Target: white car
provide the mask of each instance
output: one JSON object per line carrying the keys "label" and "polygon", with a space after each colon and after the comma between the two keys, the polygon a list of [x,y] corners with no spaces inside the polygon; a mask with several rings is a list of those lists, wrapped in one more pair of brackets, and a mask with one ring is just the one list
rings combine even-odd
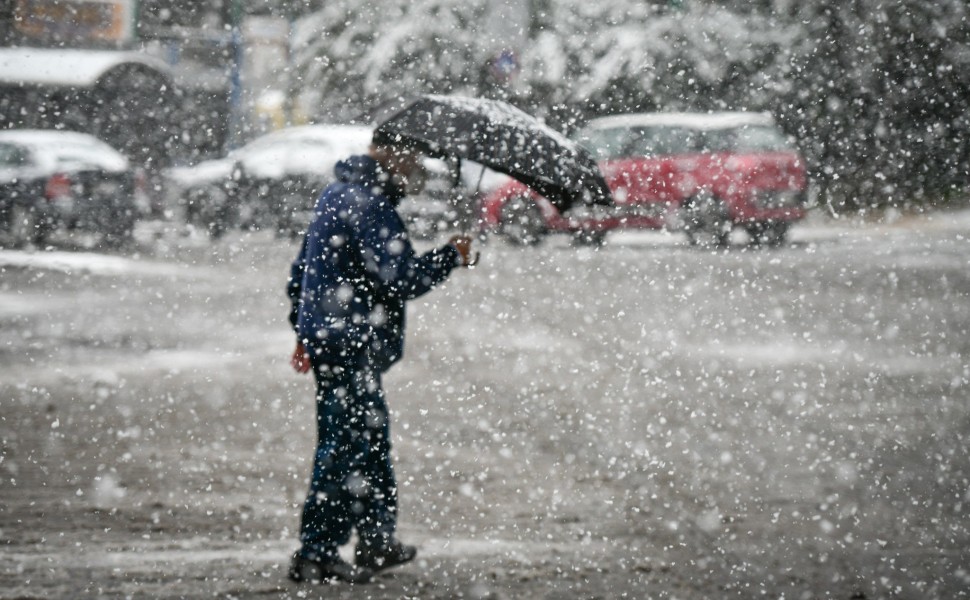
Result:
{"label": "white car", "polygon": [[262,136],[218,159],[204,161],[194,166],[170,168],[166,174],[167,184],[187,222],[202,228],[217,236],[233,226],[272,230],[282,235],[297,235],[308,223],[315,200],[320,191],[333,180],[333,168],[336,162],[351,155],[366,153],[371,140],[372,128],[352,125],[305,125],[281,130]]}

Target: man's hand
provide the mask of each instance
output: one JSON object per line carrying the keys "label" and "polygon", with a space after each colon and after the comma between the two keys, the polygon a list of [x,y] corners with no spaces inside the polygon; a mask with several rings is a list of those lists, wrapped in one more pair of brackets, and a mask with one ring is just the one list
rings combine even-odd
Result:
{"label": "man's hand", "polygon": [[304,374],[310,371],[312,365],[311,364],[310,357],[302,343],[298,342],[291,358],[290,363],[294,370],[298,373]]}
{"label": "man's hand", "polygon": [[461,258],[461,265],[467,267],[476,264],[478,257],[476,252],[474,256],[472,254],[472,237],[465,235],[460,235],[452,237],[449,241],[449,244],[456,248]]}

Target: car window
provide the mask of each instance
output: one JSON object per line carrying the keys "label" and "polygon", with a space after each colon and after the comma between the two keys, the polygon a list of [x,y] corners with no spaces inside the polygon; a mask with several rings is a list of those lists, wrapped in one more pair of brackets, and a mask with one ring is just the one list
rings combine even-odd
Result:
{"label": "car window", "polygon": [[610,159],[624,156],[625,149],[628,145],[630,130],[626,128],[583,129],[573,136],[574,140],[585,148],[598,160]]}
{"label": "car window", "polygon": [[631,129],[631,136],[625,154],[629,156],[653,156],[691,153],[697,151],[699,139],[699,132],[688,128],[664,126],[655,126],[653,127],[639,127]]}
{"label": "car window", "polygon": [[700,146],[700,132],[689,128],[669,126],[638,126],[595,129],[581,131],[574,139],[584,146],[599,160],[625,157],[670,155],[696,152]]}
{"label": "car window", "polygon": [[791,145],[787,137],[775,127],[765,126],[743,126],[734,128],[706,132],[704,143],[705,148],[712,152],[765,152],[791,150]]}
{"label": "car window", "polygon": [[0,143],[0,168],[14,168],[23,166],[28,163],[28,157],[25,150],[15,145],[10,144]]}
{"label": "car window", "polygon": [[709,152],[756,152],[787,151],[793,148],[788,137],[776,127],[769,125],[745,125],[725,128],[707,129],[670,124],[664,125],[620,126],[609,128],[591,128],[580,131],[572,137],[593,154],[597,160],[614,159],[625,157],[646,157]]}

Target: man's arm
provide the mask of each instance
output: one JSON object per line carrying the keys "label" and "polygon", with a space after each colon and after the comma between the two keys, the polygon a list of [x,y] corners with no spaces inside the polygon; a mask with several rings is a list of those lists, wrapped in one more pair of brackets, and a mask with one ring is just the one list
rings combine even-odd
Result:
{"label": "man's arm", "polygon": [[[298,321],[302,292],[302,286],[306,265],[306,257],[307,241],[305,236],[300,251],[291,265],[290,274],[287,284],[287,295],[291,303],[291,309],[289,315],[289,321],[294,331],[298,332]],[[303,374],[309,372],[311,365],[310,358],[302,342],[298,340],[290,359],[290,366],[298,373]]]}
{"label": "man's arm", "polygon": [[394,209],[384,202],[375,202],[370,206],[361,222],[360,235],[360,244],[366,271],[369,277],[386,292],[402,295],[406,300],[419,297],[447,278],[455,267],[467,263],[467,257],[454,242],[417,256],[409,240],[403,222]]}
{"label": "man's arm", "polygon": [[305,236],[299,253],[291,265],[289,278],[287,284],[287,295],[291,303],[291,308],[289,316],[289,320],[294,331],[297,331],[297,327],[300,303],[302,298],[302,288],[306,264],[307,237]]}

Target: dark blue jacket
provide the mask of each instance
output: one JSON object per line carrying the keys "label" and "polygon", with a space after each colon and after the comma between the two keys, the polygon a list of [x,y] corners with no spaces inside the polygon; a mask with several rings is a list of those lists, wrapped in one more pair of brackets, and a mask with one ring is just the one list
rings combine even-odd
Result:
{"label": "dark blue jacket", "polygon": [[420,296],[445,279],[460,260],[457,250],[449,244],[420,256],[415,254],[396,206],[403,194],[374,159],[368,156],[355,156],[335,166],[336,180],[322,192],[299,254],[292,265],[288,291],[292,304],[290,322],[316,363],[352,367],[368,363],[384,371],[403,354],[406,301]]}

